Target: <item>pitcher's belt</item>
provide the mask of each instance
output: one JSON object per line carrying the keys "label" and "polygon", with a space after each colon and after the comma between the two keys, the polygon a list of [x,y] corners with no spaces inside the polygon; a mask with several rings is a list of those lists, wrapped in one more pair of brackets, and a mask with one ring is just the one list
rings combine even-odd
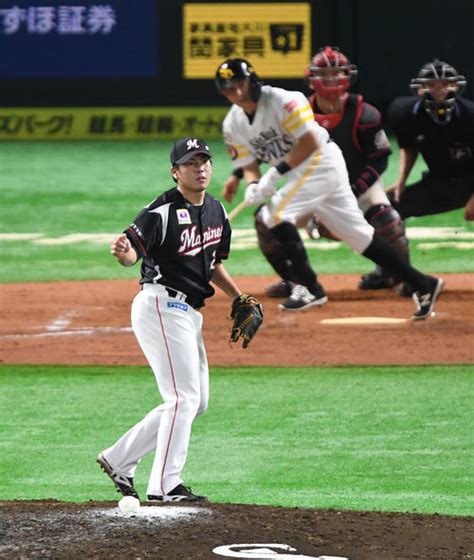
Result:
{"label": "pitcher's belt", "polygon": [[204,306],[204,301],[201,299],[191,297],[186,294],[185,293],[161,284],[157,284],[145,283],[143,285],[143,289],[148,290],[164,289],[167,293],[170,298],[173,298],[186,303],[195,309],[199,309]]}
{"label": "pitcher's belt", "polygon": [[203,301],[192,298],[182,292],[176,290],[166,286],[164,286],[170,297],[178,299],[187,303],[195,309],[200,309],[203,305]]}

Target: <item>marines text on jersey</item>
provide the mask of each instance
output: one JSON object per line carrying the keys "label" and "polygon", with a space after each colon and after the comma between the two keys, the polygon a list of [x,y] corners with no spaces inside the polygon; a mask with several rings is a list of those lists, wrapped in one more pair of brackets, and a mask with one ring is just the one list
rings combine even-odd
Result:
{"label": "marines text on jersey", "polygon": [[214,295],[214,289],[209,283],[215,264],[227,258],[229,252],[231,231],[226,212],[221,203],[207,194],[203,205],[198,207],[187,202],[179,191],[175,188],[164,193],[141,211],[129,228],[125,232],[142,260],[140,283],[160,284],[172,287],[186,294],[196,307],[202,307],[204,299]]}

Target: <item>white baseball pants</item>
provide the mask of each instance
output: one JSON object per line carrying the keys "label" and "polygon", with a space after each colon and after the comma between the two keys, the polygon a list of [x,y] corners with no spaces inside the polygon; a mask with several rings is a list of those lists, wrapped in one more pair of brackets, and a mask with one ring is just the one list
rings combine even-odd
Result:
{"label": "white baseball pants", "polygon": [[155,454],[146,495],[164,495],[183,482],[180,476],[186,460],[191,433],[191,428],[194,418],[205,411],[208,405],[209,385],[208,363],[202,336],[202,314],[178,298],[170,298],[164,286],[145,284],[133,301],[131,316],[134,333],[154,373],[163,403],[152,410],[113,445],[103,452],[106,459],[116,470],[125,476],[133,477],[138,464],[145,455],[154,450]]}
{"label": "white baseball pants", "polygon": [[268,204],[262,208],[261,215],[265,224],[271,228],[285,221],[296,225],[302,217],[315,214],[328,229],[339,238],[343,240],[357,253],[362,253],[371,243],[374,233],[374,229],[365,219],[350,186],[346,165],[340,149],[334,142],[329,142],[299,166],[287,174],[287,182],[273,196]]}

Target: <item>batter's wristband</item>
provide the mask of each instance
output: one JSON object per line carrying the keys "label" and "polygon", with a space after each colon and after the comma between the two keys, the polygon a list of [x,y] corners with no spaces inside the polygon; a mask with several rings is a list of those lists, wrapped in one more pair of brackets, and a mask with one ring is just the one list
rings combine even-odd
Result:
{"label": "batter's wristband", "polygon": [[232,171],[232,175],[239,179],[239,180],[243,178],[244,172],[243,173],[243,168],[237,168]]}
{"label": "batter's wristband", "polygon": [[286,173],[291,170],[291,166],[285,161],[283,161],[276,165],[275,167],[278,172],[282,175]]}

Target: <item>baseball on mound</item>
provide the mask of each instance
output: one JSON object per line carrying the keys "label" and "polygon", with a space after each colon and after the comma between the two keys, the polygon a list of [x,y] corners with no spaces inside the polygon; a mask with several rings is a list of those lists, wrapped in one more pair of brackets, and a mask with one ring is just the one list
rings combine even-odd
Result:
{"label": "baseball on mound", "polygon": [[138,512],[140,507],[140,503],[138,499],[132,496],[124,496],[118,503],[119,509],[124,512],[130,512],[134,513]]}

